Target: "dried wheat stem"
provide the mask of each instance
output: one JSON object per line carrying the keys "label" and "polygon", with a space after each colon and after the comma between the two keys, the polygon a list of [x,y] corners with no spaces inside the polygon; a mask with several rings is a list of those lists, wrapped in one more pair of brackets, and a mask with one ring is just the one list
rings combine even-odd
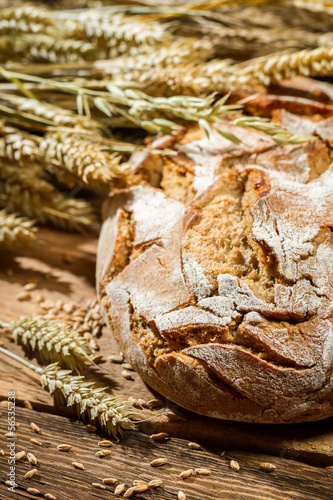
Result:
{"label": "dried wheat stem", "polygon": [[85,361],[91,361],[90,357],[91,353],[84,338],[79,336],[73,329],[64,326],[60,326],[56,323],[48,321],[40,321],[27,317],[16,322],[12,322],[7,325],[7,329],[11,331],[14,339],[16,343],[21,344],[32,350],[37,350],[48,363],[58,362],[60,366],[66,367],[78,372],[84,368]]}
{"label": "dried wheat stem", "polygon": [[20,217],[15,214],[9,214],[4,210],[0,210],[0,244],[8,246],[19,244],[23,244],[30,240],[34,239],[35,237],[36,228],[34,226],[34,222],[29,220],[25,218]]}

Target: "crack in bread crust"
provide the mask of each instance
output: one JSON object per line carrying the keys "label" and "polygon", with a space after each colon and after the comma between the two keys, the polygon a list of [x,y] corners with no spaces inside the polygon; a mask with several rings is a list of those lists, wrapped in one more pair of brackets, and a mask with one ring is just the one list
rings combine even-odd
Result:
{"label": "crack in bread crust", "polygon": [[[304,177],[302,181],[270,173],[259,165],[244,163],[242,168],[236,163],[234,169],[224,169],[203,191],[194,197],[189,184],[183,184],[177,195],[168,196],[159,189],[137,186],[111,196],[99,248],[98,278],[101,302],[110,326],[130,361],[147,382],[171,400],[199,413],[227,419],[274,423],[316,420],[333,415],[333,202],[333,167],[319,165],[316,175]],[[189,373],[193,379],[193,388],[181,396],[182,380],[190,382]],[[219,144],[212,143],[212,153],[220,158]],[[258,154],[266,154],[270,147],[260,145]],[[251,148],[255,149],[258,142],[256,136],[251,136]],[[164,183],[166,192],[172,188]],[[311,151],[323,151],[316,146]]]}

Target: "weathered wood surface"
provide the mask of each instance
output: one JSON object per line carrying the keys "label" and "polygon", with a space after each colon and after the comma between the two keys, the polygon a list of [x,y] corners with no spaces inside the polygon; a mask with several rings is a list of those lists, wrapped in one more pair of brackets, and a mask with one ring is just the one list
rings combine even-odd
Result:
{"label": "weathered wood surface", "polygon": [[[331,472],[323,469],[304,466],[299,481],[293,476],[275,474],[270,476],[258,469],[257,464],[262,460],[259,454],[273,455],[292,470],[299,472],[300,465],[285,459],[291,459],[322,467],[333,465],[333,438],[332,419],[320,422],[285,426],[257,425],[223,421],[203,417],[184,410],[160,397],[144,384],[137,374],[133,373],[133,380],[126,380],[121,376],[122,367],[107,361],[98,368],[89,369],[86,376],[100,385],[109,386],[112,393],[142,398],[147,401],[158,396],[162,404],[154,410],[146,410],[143,415],[148,420],[141,425],[141,431],[149,434],[163,430],[175,437],[199,442],[207,447],[218,446],[220,450],[231,450],[233,458],[239,456],[246,466],[239,475],[226,466],[231,482],[226,484],[222,496],[215,496],[214,489],[204,497],[198,487],[203,484],[212,489],[214,485],[214,477],[190,479],[185,482],[191,486],[189,499],[226,498],[309,498],[300,486],[305,473],[316,489],[311,498],[333,498],[328,495],[327,485],[333,486],[330,482]],[[84,303],[87,299],[95,296],[94,287],[95,257],[97,238],[89,235],[74,235],[43,229],[40,236],[40,242],[18,252],[0,250],[0,320],[7,321],[41,311],[35,299],[41,292],[46,299],[56,300],[60,299]],[[75,429],[74,442],[78,452],[87,454],[86,441],[95,438],[82,431],[82,424],[67,419],[73,414],[65,408],[55,408],[52,397],[40,387],[39,377],[26,368],[0,354],[0,400],[6,400],[8,390],[16,390],[17,406],[22,406],[25,400],[31,401],[34,409],[40,411],[34,417],[44,427],[52,422],[54,442],[63,441],[65,429]],[[135,474],[146,471],[147,447],[141,446],[143,442],[151,443],[144,437],[138,434],[130,434],[127,438],[131,450],[136,449],[134,456],[129,454],[127,463],[120,462],[126,484]],[[65,487],[66,495],[59,497],[74,500],[83,498],[108,498],[88,485],[95,480],[91,475],[83,481],[82,489],[78,489],[78,481],[81,477],[81,471],[74,471],[76,480]],[[183,460],[187,444],[173,438],[167,445],[174,461],[185,468],[193,466]],[[108,331],[104,331],[98,342],[101,354],[105,357],[120,351]],[[173,479],[171,486],[161,492],[152,492],[141,497],[162,500],[175,497],[175,483]],[[17,296],[29,280],[36,280],[37,288],[31,292],[32,300],[20,302]],[[61,463],[62,470],[52,472],[51,463],[47,464],[47,454],[44,467],[50,474],[49,481],[58,481],[58,476],[70,477],[72,472]],[[39,361],[11,342],[8,335],[3,334],[0,340],[4,346],[21,355]],[[268,489],[278,485],[275,490],[262,489],[258,497],[258,490],[261,479],[266,478]],[[214,450],[204,457],[206,463],[199,466],[206,467],[210,460],[217,460]],[[236,497],[231,491],[237,487],[246,489]],[[28,413],[22,409],[22,428]],[[109,458],[97,462],[97,468],[103,462],[109,465]],[[16,496],[25,498],[25,493],[20,489]],[[10,498],[6,494],[4,489],[0,498]],[[218,462],[221,466],[226,463],[218,457]],[[50,447],[46,446],[41,450],[46,453]],[[63,417],[54,417],[55,412]],[[53,450],[49,457],[54,457]],[[280,478],[276,484],[276,477]]]}
{"label": "weathered wood surface", "polygon": [[[331,498],[333,486],[333,470],[320,469],[294,461],[264,455],[241,452],[231,452],[222,457],[217,453],[212,453],[205,450],[191,450],[185,440],[172,438],[165,442],[153,442],[144,434],[136,432],[127,433],[125,437],[111,447],[111,455],[103,458],[96,457],[95,452],[101,449],[97,443],[104,436],[89,433],[83,428],[83,424],[59,416],[49,415],[46,420],[44,413],[18,408],[16,414],[18,425],[16,451],[32,452],[38,460],[38,466],[31,466],[26,459],[17,462],[16,471],[17,497],[24,497],[27,487],[37,488],[42,494],[51,493],[59,499],[66,500],[94,498],[98,499],[115,498],[113,494],[115,486],[108,486],[106,490],[101,491],[93,487],[91,483],[101,483],[104,477],[114,477],[129,488],[135,478],[148,482],[153,479],[162,479],[163,487],[136,495],[137,499],[166,500],[176,499],[178,490],[183,491],[189,500],[209,500],[213,499],[238,500],[250,499],[257,500],[299,500],[303,499],[322,500]],[[212,475],[204,476],[193,475],[185,480],[179,478],[179,474],[185,469],[208,468]],[[0,447],[6,450],[6,411],[3,411],[0,423]],[[2,481],[6,476],[8,466],[6,457],[0,457],[0,472]],[[277,467],[273,472],[262,471],[258,465],[263,462],[271,462]],[[152,460],[162,457],[167,458],[167,464],[161,467],[153,467],[149,465]],[[33,468],[37,468],[39,473],[30,479],[24,479],[24,473]],[[69,444],[73,448],[68,452],[61,452],[56,449],[58,444]],[[0,499],[10,498],[5,485],[0,485]],[[230,458],[238,461],[241,470],[237,471],[230,468]],[[32,421],[41,428],[41,434],[35,434],[29,426]],[[75,461],[84,465],[85,470],[77,470],[71,464]],[[43,446],[37,446],[30,442],[30,438],[37,438]]]}

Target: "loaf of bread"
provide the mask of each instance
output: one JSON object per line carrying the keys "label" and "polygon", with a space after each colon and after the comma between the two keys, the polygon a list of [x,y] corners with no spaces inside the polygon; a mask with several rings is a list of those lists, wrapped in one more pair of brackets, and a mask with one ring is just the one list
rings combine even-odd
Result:
{"label": "loaf of bread", "polygon": [[[172,147],[178,153],[174,156],[144,155],[133,159],[134,168],[147,182],[111,195],[105,205],[103,226],[99,242],[97,277],[99,295],[106,320],[129,361],[148,384],[174,403],[203,415],[240,421],[270,423],[289,423],[322,419],[333,415],[333,166],[330,158],[329,141],[333,139],[333,118],[318,117],[316,121],[280,110],[275,117],[292,131],[316,135],[315,140],[295,145],[279,145],[271,138],[259,132],[223,124],[224,128],[238,137],[241,142],[236,146],[217,131],[221,124],[215,124],[208,139],[198,127],[190,126],[180,138],[167,137],[156,140],[154,147]],[[159,187],[148,185],[149,175]]]}

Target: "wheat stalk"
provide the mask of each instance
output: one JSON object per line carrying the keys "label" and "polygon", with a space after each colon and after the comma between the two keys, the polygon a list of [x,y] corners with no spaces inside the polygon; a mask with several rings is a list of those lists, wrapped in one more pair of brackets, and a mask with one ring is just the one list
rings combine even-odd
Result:
{"label": "wheat stalk", "polygon": [[84,229],[91,228],[95,222],[95,217],[91,206],[87,201],[71,198],[60,192],[43,178],[44,172],[42,168],[36,165],[30,166],[24,169],[16,165],[4,164],[0,164],[0,206],[5,207],[12,212],[17,212],[28,217],[33,218],[44,224],[50,222],[57,226],[65,229],[82,231]]}
{"label": "wheat stalk", "polygon": [[16,214],[9,214],[4,210],[0,210],[0,245],[10,246],[20,244],[24,244],[29,241],[35,238],[36,229],[34,226],[34,222],[25,218],[21,217]]}
{"label": "wheat stalk", "polygon": [[87,361],[91,362],[90,355],[92,354],[86,343],[85,339],[79,336],[77,332],[70,327],[62,326],[50,321],[39,321],[29,317],[25,317],[17,322],[13,322],[6,324],[6,328],[11,332],[16,343],[24,346],[33,351],[37,351],[47,363],[51,363],[58,362],[60,366],[68,368],[73,371],[80,372],[84,367],[84,363]]}
{"label": "wheat stalk", "polygon": [[106,146],[88,140],[73,134],[57,132],[53,132],[46,135],[42,140],[40,144],[40,149],[46,161],[73,174],[81,183],[93,189],[100,190],[104,188],[110,189],[115,185],[118,179],[124,178],[128,171],[127,164],[121,164],[121,156],[116,153],[110,153],[106,150]]}
{"label": "wheat stalk", "polygon": [[85,382],[85,376],[74,376],[70,370],[61,370],[57,363],[49,365],[43,369],[38,367],[8,350],[0,346],[0,352],[20,363],[37,373],[40,374],[42,387],[46,389],[61,403],[65,402],[68,407],[75,406],[79,417],[82,418],[87,418],[93,423],[99,423],[102,429],[116,438],[124,433],[125,430],[136,429],[134,418],[134,414],[131,409],[126,406],[126,403],[114,397],[110,397],[105,391],[106,388],[94,388],[94,383]]}

